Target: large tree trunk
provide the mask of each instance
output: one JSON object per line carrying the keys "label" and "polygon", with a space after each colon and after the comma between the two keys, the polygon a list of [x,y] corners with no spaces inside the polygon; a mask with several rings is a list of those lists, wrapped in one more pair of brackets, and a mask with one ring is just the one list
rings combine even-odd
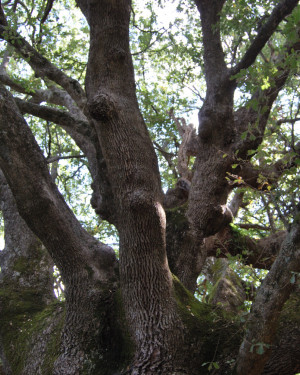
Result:
{"label": "large tree trunk", "polygon": [[[60,322],[61,318],[61,309],[57,303],[53,291],[53,263],[44,246],[29,229],[19,215],[12,195],[3,175],[0,170],[0,203],[5,225],[5,247],[0,254],[0,264],[1,268],[0,279],[0,312],[1,316],[0,335],[1,358],[3,363],[3,370],[5,374],[15,374],[17,363],[22,373],[38,373],[37,369],[43,369],[47,371],[51,371],[57,348],[54,343],[61,330]],[[45,348],[53,344],[53,350],[46,354]]]}
{"label": "large tree trunk", "polygon": [[[2,130],[1,140],[5,142],[5,146],[8,151],[1,160],[1,165],[8,181],[14,186],[13,191],[18,211],[25,219],[31,230],[35,232],[43,242],[59,269],[65,286],[66,304],[66,312],[61,343],[61,355],[55,360],[54,373],[59,374],[73,374],[77,372],[93,359],[95,350],[94,346],[98,347],[101,336],[106,325],[106,310],[110,310],[114,292],[118,284],[115,272],[117,267],[117,263],[114,252],[108,247],[98,242],[85,232],[64,201],[52,181],[43,157],[29,129],[9,94],[4,89],[1,102],[2,114],[8,116],[9,121],[1,119]],[[18,245],[17,241],[7,251],[10,255]],[[26,161],[23,156],[28,152],[31,154]],[[28,246],[25,242],[24,253],[28,252]],[[10,231],[6,234],[10,236]]]}
{"label": "large tree trunk", "polygon": [[[137,358],[136,346],[131,340],[131,332],[126,323],[124,307],[120,293],[107,292],[107,299],[103,298],[96,308],[96,318],[93,305],[83,300],[82,307],[74,309],[68,300],[61,302],[56,301],[53,294],[53,264],[41,243],[29,229],[19,215],[13,198],[3,175],[1,175],[1,207],[5,220],[5,248],[1,255],[0,305],[1,309],[0,340],[2,371],[5,375],[58,374],[103,374],[108,375],[138,372],[175,374],[174,370],[159,364],[152,358],[156,370],[146,368],[137,370],[136,366],[131,366]],[[195,374],[232,374],[233,366],[244,331],[243,323],[235,313],[231,316],[230,309],[224,316],[220,304],[224,303],[223,296],[229,291],[224,281],[227,276],[232,285],[232,275],[225,276],[221,271],[220,279],[216,279],[217,292],[212,303],[219,308],[198,302],[175,278],[172,282],[177,311],[184,331],[184,342],[178,355],[180,361],[186,360],[185,370],[176,373]],[[287,304],[280,319],[279,330],[272,347],[271,357],[262,374],[271,375],[283,374],[292,375],[300,369],[300,364],[297,358],[299,344],[299,297],[295,295]],[[208,369],[211,362],[218,363],[220,370],[213,372]],[[81,323],[82,315],[88,318],[89,331],[84,331],[85,323]],[[85,286],[81,282],[73,287],[80,296],[78,289]],[[90,286],[83,292],[92,298]],[[67,314],[71,314],[72,320],[66,321]],[[70,335],[74,341],[69,341]],[[169,337],[174,337],[172,332]]]}
{"label": "large tree trunk", "polygon": [[117,226],[120,238],[120,282],[127,319],[137,347],[136,357],[129,373],[136,374],[149,374],[162,372],[184,373],[185,365],[178,354],[183,343],[182,325],[176,307],[171,274],[168,265],[165,244],[165,215],[162,205],[163,196],[156,157],[143,119],[139,110],[136,97],[133,67],[129,46],[130,1],[123,0],[118,2],[105,1],[94,3],[82,1],[78,2],[90,25],[91,44],[86,79],[86,86],[89,114],[93,119],[106,162],[118,215]]}
{"label": "large tree trunk", "polygon": [[[133,66],[129,46],[130,0],[77,0],[78,4],[90,25],[90,48],[86,79],[86,96],[78,85],[45,60],[22,38],[11,38],[25,58],[30,53],[30,64],[40,76],[47,77],[62,86],[80,109],[80,127],[68,130],[89,158],[93,180],[93,207],[118,228],[120,240],[120,258],[118,262],[111,248],[97,241],[82,228],[52,181],[44,157],[12,96],[0,85],[0,165],[7,182],[1,177],[1,197],[5,223],[6,248],[1,255],[1,312],[5,318],[1,322],[1,355],[5,374],[23,374],[88,375],[105,374],[152,375],[156,374],[189,375],[211,373],[211,365],[221,364],[220,374],[250,374],[254,359],[256,374],[262,373],[271,351],[253,352],[251,345],[262,345],[268,348],[274,338],[281,309],[293,289],[289,282],[290,272],[299,272],[299,222],[295,222],[282,244],[279,255],[259,292],[245,329],[237,313],[239,298],[235,295],[233,306],[236,315],[231,314],[232,306],[226,307],[227,313],[217,307],[224,299],[226,281],[236,282],[230,272],[223,272],[218,291],[211,305],[199,303],[187,290],[194,291],[197,278],[207,256],[204,239],[223,230],[232,218],[232,211],[225,205],[232,188],[225,179],[237,154],[247,160],[247,150],[257,147],[261,142],[271,106],[288,75],[288,71],[279,71],[270,90],[254,93],[261,107],[268,106],[262,117],[250,109],[244,108],[233,115],[233,96],[236,83],[232,76],[250,65],[268,39],[266,35],[259,35],[240,64],[230,70],[226,67],[220,39],[219,22],[224,0],[196,0],[203,28],[204,60],[207,89],[205,101],[199,115],[195,169],[190,189],[187,210],[182,208],[179,234],[173,232],[179,228],[171,222],[177,218],[175,211],[168,211],[168,228],[163,204],[164,200],[155,152],[137,103]],[[57,303],[53,295],[52,262],[59,268],[65,288],[65,303]],[[298,2],[290,0],[278,5],[270,17],[273,30]],[[249,124],[257,124],[257,138],[241,141],[241,134]],[[273,364],[268,362],[267,374],[276,374]],[[296,362],[286,373],[290,375],[300,368]],[[6,25],[0,12],[0,34]],[[171,275],[168,258],[172,269],[181,281]],[[73,115],[67,120],[79,125]],[[65,118],[59,110],[50,112]],[[22,347],[21,337],[29,338]],[[299,342],[299,335],[290,339]],[[271,358],[281,358],[274,352]],[[262,318],[257,325],[256,316]],[[29,105],[32,112],[38,109]],[[280,266],[283,261],[285,265],[284,271]]]}

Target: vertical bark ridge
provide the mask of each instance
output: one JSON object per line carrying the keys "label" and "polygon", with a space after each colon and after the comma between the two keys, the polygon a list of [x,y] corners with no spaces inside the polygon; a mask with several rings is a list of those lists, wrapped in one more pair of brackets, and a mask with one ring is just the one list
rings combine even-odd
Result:
{"label": "vertical bark ridge", "polygon": [[118,214],[118,225],[120,240],[120,274],[123,300],[127,316],[137,347],[137,353],[130,374],[157,374],[161,367],[166,374],[177,366],[176,354],[183,339],[181,324],[176,311],[171,274],[168,265],[165,244],[165,215],[162,205],[163,196],[156,155],[145,124],[139,110],[136,96],[133,66],[129,46],[129,24],[131,4],[129,0],[115,1],[104,0],[99,2],[77,1],[90,24],[91,36],[89,58],[86,80],[86,89],[90,114],[93,118],[107,167]]}

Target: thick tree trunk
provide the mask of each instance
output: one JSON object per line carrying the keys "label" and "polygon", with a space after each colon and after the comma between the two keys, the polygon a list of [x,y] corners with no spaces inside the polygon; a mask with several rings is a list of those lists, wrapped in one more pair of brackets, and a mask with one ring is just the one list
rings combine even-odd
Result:
{"label": "thick tree trunk", "polygon": [[125,311],[137,349],[135,360],[129,372],[133,374],[181,373],[185,366],[178,354],[183,342],[182,324],[177,312],[171,275],[168,265],[165,246],[165,215],[162,205],[163,196],[155,153],[137,103],[133,68],[129,46],[130,1],[124,0],[118,2],[104,1],[98,2],[82,1],[78,2],[90,25],[91,44],[86,79],[86,89],[88,101],[89,114],[93,119],[107,165],[108,172],[118,214],[117,226],[120,238],[120,279]]}
{"label": "thick tree trunk", "polygon": [[[89,362],[94,355],[94,348],[99,341],[106,323],[106,315],[112,304],[114,292],[118,284],[116,274],[117,264],[114,252],[108,247],[98,242],[84,231],[64,201],[51,179],[44,159],[29,129],[10,95],[2,87],[0,129],[2,145],[5,151],[1,155],[0,164],[13,191],[19,213],[23,215],[27,223],[47,248],[55,263],[59,267],[65,287],[66,303],[66,313],[61,343],[61,353],[55,363],[54,374],[75,374]],[[24,159],[26,152],[28,159]]]}
{"label": "thick tree trunk", "polygon": [[[225,0],[194,0],[200,12],[203,32],[205,74],[207,85],[206,97],[199,115],[198,148],[186,216],[180,224],[181,235],[174,236],[175,225],[169,224],[167,229],[160,178],[155,152],[137,103],[133,66],[129,46],[130,0],[76,0],[90,25],[90,48],[86,79],[86,97],[80,86],[39,55],[25,40],[14,33],[5,33],[6,21],[0,12],[0,35],[16,46],[22,57],[30,56],[29,63],[39,76],[48,78],[61,85],[84,113],[80,111],[80,123],[70,115],[67,120],[78,127],[68,131],[85,152],[91,165],[94,192],[93,205],[100,214],[116,225],[120,238],[120,259],[118,263],[113,251],[90,236],[79,224],[51,179],[44,157],[10,93],[0,85],[0,165],[14,196],[15,204],[1,175],[2,208],[6,225],[6,247],[1,256],[1,311],[5,318],[0,326],[1,342],[0,350],[6,374],[20,375],[51,373],[57,375],[113,374],[144,375],[164,374],[181,375],[208,374],[212,364],[221,363],[219,374],[232,374],[234,361],[238,358],[236,369],[238,374],[262,373],[275,332],[280,311],[292,288],[289,282],[290,272],[299,272],[299,227],[294,226],[282,245],[281,251],[259,293],[250,315],[244,340],[244,328],[239,318],[209,305],[199,303],[171,274],[168,263],[186,287],[192,291],[207,255],[203,240],[217,233],[231,221],[232,213],[225,205],[232,186],[227,183],[226,177],[237,154],[247,160],[247,150],[256,148],[261,142],[271,106],[288,76],[288,70],[279,70],[270,89],[254,95],[261,107],[269,107],[261,117],[254,111],[244,108],[233,115],[233,96],[236,82],[230,76],[250,66],[268,39],[267,34],[259,34],[240,63],[230,71],[226,66],[219,31],[220,13]],[[61,273],[65,288],[65,302],[60,304],[53,300],[51,269],[52,263],[40,242],[45,246]],[[286,0],[276,7],[269,20],[271,35],[279,23],[296,5],[296,0]],[[249,124],[256,124],[256,139],[241,141],[241,134]],[[265,349],[266,355],[259,357],[252,349],[258,346]],[[213,304],[218,305],[225,293],[216,293]],[[269,375],[276,371],[269,362],[266,367]],[[285,372],[290,375],[299,368],[297,364]],[[18,362],[12,357],[16,347],[19,354]],[[51,111],[52,115],[66,116],[61,111]],[[233,275],[223,272],[223,281]],[[21,337],[29,338],[22,348]],[[173,220],[175,211],[169,211],[168,216]],[[17,210],[26,222],[30,231],[18,215]],[[255,359],[255,370],[250,370]],[[33,113],[37,108],[29,105]],[[262,318],[257,325],[256,316]],[[271,358],[279,358],[274,352]],[[233,307],[237,312],[236,299]]]}
{"label": "thick tree trunk", "polygon": [[[178,355],[180,363],[184,358],[186,362],[185,370],[175,370],[159,363],[155,357],[156,352],[152,353],[154,371],[150,366],[143,368],[132,365],[135,349],[130,340],[130,332],[127,328],[120,293],[109,294],[97,306],[97,321],[93,315],[95,307],[92,303],[82,299],[82,306],[69,306],[70,321],[66,322],[66,303],[58,303],[53,296],[52,262],[43,247],[19,216],[12,196],[2,174],[1,179],[1,207],[5,220],[5,233],[6,245],[1,257],[0,305],[1,310],[0,341],[2,369],[5,375],[56,374],[83,374],[95,375],[100,373],[107,375],[126,373],[155,373],[200,375],[213,373],[208,370],[209,363],[214,362],[220,366],[219,374],[231,374],[233,370],[230,364],[234,363],[243,333],[243,325],[239,319],[235,320],[230,314],[224,316],[221,309],[216,309],[195,300],[176,280],[172,281],[177,309],[184,328],[184,342]],[[300,335],[297,327],[299,315],[299,299],[296,295],[287,305],[281,317],[279,332],[273,346],[270,361],[266,364],[264,374],[269,375],[278,375],[278,368],[285,375],[291,375],[300,370],[300,364],[296,361]],[[84,293],[92,299],[91,286],[86,286]],[[166,328],[168,321],[161,320],[162,331],[168,334]],[[81,320],[83,316],[88,318],[87,326]],[[287,357],[291,352],[291,346],[294,351],[291,357]],[[172,331],[168,340],[175,337]],[[79,344],[84,340],[88,347]],[[150,332],[148,338],[153,339]],[[78,354],[78,346],[82,350]],[[162,355],[170,355],[163,351]]]}
{"label": "thick tree trunk", "polygon": [[[1,171],[0,172],[0,203],[5,225],[5,248],[0,254],[0,265],[1,269],[0,278],[0,339],[1,357],[4,373],[12,375],[17,373],[16,369],[18,366],[20,374],[39,374],[42,370],[46,372],[51,371],[55,357],[58,352],[58,347],[55,342],[61,330],[61,323],[62,311],[54,296],[53,289],[53,263],[45,248],[27,226],[18,213],[14,199]],[[45,348],[51,348],[48,353]]]}

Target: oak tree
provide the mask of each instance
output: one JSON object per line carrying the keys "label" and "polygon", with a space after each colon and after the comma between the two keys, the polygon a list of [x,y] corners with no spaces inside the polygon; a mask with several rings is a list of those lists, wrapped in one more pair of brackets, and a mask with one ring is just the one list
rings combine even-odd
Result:
{"label": "oak tree", "polygon": [[2,374],[149,374],[280,374],[292,375],[300,371],[299,350],[300,345],[298,279],[300,268],[299,144],[299,88],[300,10],[297,0],[266,1],[222,0],[159,1],[143,3],[126,0],[31,1],[7,0],[2,3],[0,15],[1,63],[0,74],[0,204],[4,225],[5,247],[0,253],[0,353]]}

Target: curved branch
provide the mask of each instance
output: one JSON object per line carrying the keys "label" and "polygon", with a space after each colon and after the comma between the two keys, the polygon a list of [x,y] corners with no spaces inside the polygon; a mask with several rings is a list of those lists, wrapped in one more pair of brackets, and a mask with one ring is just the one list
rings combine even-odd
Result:
{"label": "curved branch", "polygon": [[231,75],[235,75],[243,69],[245,69],[252,65],[258,55],[277,28],[279,24],[286,16],[290,14],[297,5],[299,0],[284,0],[276,6],[266,22],[260,29],[258,34],[252,43],[239,63],[234,67],[230,71]]}
{"label": "curved branch", "polygon": [[[300,49],[300,44],[298,40],[297,42],[292,44],[286,43],[286,52],[284,56],[279,56],[276,62],[277,72],[273,79],[273,83],[270,88],[263,90],[257,90],[253,95],[246,106],[241,108],[235,112],[235,116],[234,120],[237,131],[237,141],[234,146],[234,151],[238,150],[238,156],[244,159],[250,159],[247,154],[248,150],[255,150],[262,141],[265,129],[268,121],[271,108],[279,93],[282,89],[290,73],[290,69],[284,66],[285,61],[286,61],[291,53],[297,53]],[[251,108],[251,101],[255,101],[257,104],[257,109]],[[245,132],[247,133],[244,139],[240,136]],[[249,131],[249,124],[251,127],[251,131]]]}
{"label": "curved branch", "polygon": [[94,133],[93,129],[88,121],[79,120],[72,115],[66,111],[45,106],[40,105],[19,99],[20,98],[14,98],[17,105],[22,113],[26,113],[54,123],[60,125],[64,127],[70,128],[75,130],[82,135],[93,139]]}
{"label": "curved branch", "polygon": [[53,6],[54,0],[48,0],[46,6],[44,13],[44,14],[41,20],[41,24],[42,24],[46,21],[49,14]]}
{"label": "curved branch", "polygon": [[234,175],[229,175],[235,179],[241,177],[242,184],[245,184],[250,187],[254,189],[262,190],[266,190],[271,185],[277,182],[285,171],[295,166],[296,164],[296,159],[300,157],[300,141],[295,146],[294,150],[292,150],[292,156],[288,153],[281,159],[274,163],[274,164],[257,167],[252,165],[250,161],[241,162],[239,166],[235,170]]}
{"label": "curved branch", "polygon": [[28,94],[33,95],[34,93],[27,90],[22,86],[19,84],[15,82],[4,72],[3,73],[3,68],[0,74],[0,83],[1,81],[4,85],[8,86],[17,92],[24,94]]}
{"label": "curved branch", "polygon": [[103,157],[102,150],[94,130],[94,127],[87,121],[82,120],[65,111],[36,104],[16,98],[15,99],[16,103],[21,111],[54,123],[63,127],[66,132],[74,139],[78,147],[83,151],[89,162],[89,168],[93,181],[92,185],[93,191],[93,195],[91,201],[92,206],[98,215],[114,224],[116,220],[115,214],[114,201],[108,176],[107,167]]}
{"label": "curved branch", "polygon": [[67,107],[70,112],[78,118],[86,120],[86,117],[76,104],[69,94],[65,91],[54,86],[50,86],[47,90],[38,89],[33,91],[29,90],[13,80],[9,76],[6,72],[5,68],[2,65],[0,68],[0,80],[4,85],[8,86],[15,91],[19,93],[31,96],[30,102],[38,104],[45,101],[50,104],[60,105]]}
{"label": "curved branch", "polygon": [[[228,253],[232,256],[242,255],[242,264],[251,265],[255,268],[264,269],[270,269],[279,252],[282,243],[286,235],[286,231],[280,231],[265,238],[257,240],[255,240],[249,237],[236,232],[229,225],[216,235],[206,238],[203,246],[207,252],[207,256],[212,256],[218,258],[227,258]],[[247,225],[241,224],[241,227]]]}
{"label": "curved branch", "polygon": [[114,251],[107,246],[99,243],[83,229],[78,221],[67,205],[56,187],[53,183],[47,167],[46,161],[30,130],[22,116],[12,97],[4,87],[0,85],[0,166],[14,195],[19,212],[30,228],[42,241],[50,253],[54,261],[59,268],[66,284],[73,279],[76,273],[84,275],[83,266],[88,264],[95,272],[96,277],[107,283],[113,275],[116,262]]}
{"label": "curved branch", "polygon": [[2,24],[0,26],[0,38],[6,41],[16,49],[16,50],[32,68],[35,71],[36,75],[42,78],[47,78],[61,86],[66,90],[81,109],[84,109],[86,101],[85,94],[81,86],[77,80],[69,77],[35,50],[21,35],[7,26],[7,23],[3,23],[5,21],[1,20]]}

